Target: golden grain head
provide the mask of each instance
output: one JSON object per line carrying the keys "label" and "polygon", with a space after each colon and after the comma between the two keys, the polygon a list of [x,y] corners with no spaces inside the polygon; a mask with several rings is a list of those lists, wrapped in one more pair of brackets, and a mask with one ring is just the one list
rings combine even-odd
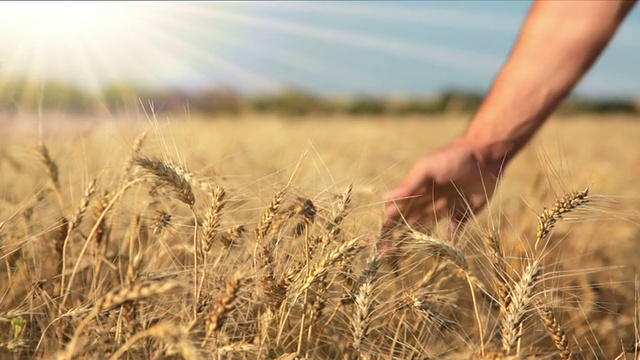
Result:
{"label": "golden grain head", "polygon": [[153,176],[157,182],[156,188],[166,188],[172,191],[175,197],[182,202],[192,207],[196,201],[191,186],[187,180],[177,172],[175,168],[168,164],[158,159],[147,157],[136,157],[134,163]]}

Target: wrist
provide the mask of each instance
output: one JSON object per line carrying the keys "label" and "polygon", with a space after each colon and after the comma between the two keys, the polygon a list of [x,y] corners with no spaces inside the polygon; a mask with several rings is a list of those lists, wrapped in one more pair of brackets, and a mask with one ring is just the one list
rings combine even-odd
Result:
{"label": "wrist", "polygon": [[517,98],[508,98],[493,96],[486,99],[481,109],[477,112],[466,130],[460,138],[472,148],[478,159],[487,164],[499,163],[503,165],[507,164],[531,138],[543,122],[545,116],[538,111],[541,107],[535,106],[531,107],[513,105],[525,102]]}
{"label": "wrist", "polygon": [[506,140],[500,140],[481,137],[466,133],[453,141],[464,145],[470,149],[479,164],[491,170],[491,172],[497,175],[511,160],[515,155],[519,149],[514,142]]}

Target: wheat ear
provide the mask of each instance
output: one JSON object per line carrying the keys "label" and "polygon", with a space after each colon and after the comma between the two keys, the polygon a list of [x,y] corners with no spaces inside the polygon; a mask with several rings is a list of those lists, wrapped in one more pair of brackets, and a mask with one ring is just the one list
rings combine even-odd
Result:
{"label": "wheat ear", "polygon": [[146,157],[137,157],[133,162],[155,177],[161,187],[167,187],[173,191],[177,199],[192,208],[195,202],[195,198],[190,184],[184,177],[180,176],[176,170],[171,166],[157,159]]}
{"label": "wheat ear", "polygon": [[546,329],[553,341],[555,346],[558,351],[558,355],[561,360],[570,360],[572,357],[572,352],[566,335],[562,327],[557,320],[557,319],[551,306],[539,300],[536,303],[542,321]]}
{"label": "wheat ear", "polygon": [[369,335],[369,330],[375,308],[374,297],[375,281],[379,263],[379,257],[375,256],[368,261],[363,277],[362,282],[355,296],[355,304],[356,308],[351,323],[351,330],[353,338],[352,345],[358,355],[362,354],[361,348],[363,343]]}
{"label": "wheat ear", "polygon": [[238,276],[237,276],[226,283],[226,289],[224,293],[220,295],[214,306],[213,310],[207,318],[206,323],[206,334],[205,341],[210,338],[214,345],[217,341],[217,334],[222,328],[226,320],[227,315],[231,310],[237,298],[237,294],[241,283]]}
{"label": "wheat ear", "polygon": [[421,233],[413,230],[410,234],[413,240],[412,244],[418,246],[427,251],[427,253],[435,257],[449,260],[460,269],[464,270],[468,270],[468,263],[462,251],[456,247],[440,239],[433,236]]}
{"label": "wheat ear", "polygon": [[234,244],[246,231],[244,225],[239,225],[228,229],[223,232],[220,237],[220,240],[225,247],[227,248]]}
{"label": "wheat ear", "polygon": [[[81,202],[81,204],[76,210],[72,216],[71,220],[67,229],[67,233],[63,242],[60,272],[61,278],[61,283],[60,288],[61,290],[65,288],[65,278],[64,273],[66,269],[66,263],[68,248],[68,244],[73,230],[79,227],[88,208],[90,200],[96,189],[96,181],[94,178],[88,185]],[[61,303],[61,310],[65,303]]]}
{"label": "wheat ear", "polygon": [[88,238],[87,241],[91,241],[94,245],[94,254],[95,258],[94,263],[94,272],[91,289],[91,295],[96,292],[99,279],[103,263],[103,260],[106,254],[109,244],[109,229],[107,225],[107,217],[101,217],[102,213],[105,212],[109,202],[109,194],[107,190],[104,190],[102,194],[96,203],[93,208],[93,216],[95,220],[95,225],[96,229],[95,234],[92,238]]}
{"label": "wheat ear", "polygon": [[261,277],[262,292],[271,300],[269,302],[279,303],[279,300],[273,300],[275,295],[274,291],[279,286],[275,283],[274,266],[275,268],[273,242],[269,239],[264,238],[271,228],[274,218],[278,213],[284,201],[285,191],[281,190],[275,194],[269,206],[262,216],[254,232],[257,244],[258,256],[259,263],[255,266],[261,269],[265,272]]}
{"label": "wheat ear", "polygon": [[295,236],[300,236],[314,223],[317,212],[317,210],[313,202],[309,199],[298,197],[292,209],[292,213],[301,219],[298,222],[295,226],[293,232]]}
{"label": "wheat ear", "polygon": [[115,360],[120,359],[122,355],[132,347],[136,342],[145,337],[155,337],[161,339],[171,346],[176,346],[182,356],[186,360],[196,360],[201,358],[198,353],[197,349],[190,342],[185,332],[180,326],[166,322],[160,322],[147,329],[134,334],[128,341],[109,357],[109,360]]}
{"label": "wheat ear", "polygon": [[506,263],[497,233],[491,232],[484,237],[486,247],[490,256],[493,266],[495,277],[498,283],[497,287],[501,309],[508,307],[509,303],[509,293],[506,278],[507,274]]}
{"label": "wheat ear", "polygon": [[581,191],[575,191],[556,200],[552,207],[544,210],[538,217],[537,234],[534,249],[537,249],[540,242],[547,238],[547,237],[556,224],[557,220],[562,219],[563,215],[590,201],[588,194],[588,189]]}
{"label": "wheat ear", "polygon": [[316,265],[304,279],[302,283],[295,293],[295,298],[299,297],[302,292],[308,288],[326,274],[330,266],[341,260],[345,259],[356,253],[362,246],[359,238],[355,238],[342,244],[329,253],[322,259]]}
{"label": "wheat ear", "polygon": [[333,217],[332,221],[328,222],[326,226],[326,229],[330,239],[335,238],[341,231],[341,224],[347,214],[347,210],[352,198],[353,185],[351,183],[341,195],[338,202],[336,211],[333,213]]}
{"label": "wheat ear", "polygon": [[38,147],[38,152],[40,156],[40,161],[45,167],[48,176],[57,192],[59,193],[60,191],[59,172],[57,164],[53,160],[50,155],[47,146],[42,141]]}
{"label": "wheat ear", "polygon": [[532,302],[535,287],[540,278],[542,271],[542,265],[536,260],[527,266],[521,277],[519,282],[515,284],[510,296],[511,300],[508,307],[505,309],[500,328],[502,333],[501,337],[503,349],[506,355],[511,355],[517,342],[521,336],[521,327],[526,313]]}
{"label": "wheat ear", "polygon": [[256,241],[261,242],[265,236],[269,231],[273,222],[274,218],[280,209],[284,201],[285,191],[284,189],[277,192],[274,196],[269,206],[262,216],[259,222],[256,227],[255,232]]}
{"label": "wheat ear", "polygon": [[212,201],[205,218],[203,226],[201,243],[203,262],[205,261],[206,255],[212,247],[214,238],[217,233],[220,220],[220,215],[225,205],[224,199],[226,194],[224,188],[217,186],[212,191]]}
{"label": "wheat ear", "polygon": [[130,153],[125,166],[123,170],[123,176],[122,178],[124,182],[130,180],[131,170],[135,164],[136,160],[139,156],[143,143],[147,136],[147,132],[144,131],[135,139],[131,148]]}

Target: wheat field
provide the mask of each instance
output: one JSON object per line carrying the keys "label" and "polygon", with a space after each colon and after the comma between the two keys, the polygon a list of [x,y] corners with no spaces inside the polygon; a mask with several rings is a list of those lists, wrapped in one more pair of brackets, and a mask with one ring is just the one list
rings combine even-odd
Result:
{"label": "wheat field", "polygon": [[[490,206],[470,221],[460,238],[451,242],[444,236],[446,224],[418,228],[400,227],[382,235],[382,194],[399,181],[419,155],[446,143],[465,129],[467,117],[411,118],[280,118],[263,115],[208,119],[195,116],[176,117],[159,115],[136,118],[74,119],[60,115],[26,116],[4,121],[0,144],[0,358],[77,359],[634,359],[639,351],[638,284],[636,268],[640,258],[638,178],[640,121],[626,116],[552,118],[524,151],[510,164]],[[395,239],[393,250],[382,258],[375,246],[382,237]]]}

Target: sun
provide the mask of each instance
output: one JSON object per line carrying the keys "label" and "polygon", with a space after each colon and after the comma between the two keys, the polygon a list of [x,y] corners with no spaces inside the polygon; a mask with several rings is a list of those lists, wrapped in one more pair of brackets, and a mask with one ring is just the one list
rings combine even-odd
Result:
{"label": "sun", "polygon": [[12,14],[12,28],[20,30],[22,36],[36,40],[73,41],[78,38],[88,38],[114,30],[117,22],[112,21],[116,18],[126,17],[128,11],[127,8],[118,3],[69,1],[71,2],[13,2],[6,10]]}
{"label": "sun", "polygon": [[0,2],[0,93],[3,78],[34,83],[56,81],[80,86],[84,89],[98,92],[113,85],[127,84],[146,88],[171,86],[194,87],[212,83],[228,83],[229,78],[237,77],[250,80],[252,85],[270,89],[276,86],[275,82],[227,59],[226,54],[245,43],[247,38],[240,39],[236,32],[243,33],[232,18],[225,18],[224,14],[238,11],[249,14],[254,11],[251,6],[209,2],[152,2],[138,1],[100,2],[77,2],[65,1],[39,2]]}
{"label": "sun", "polygon": [[101,79],[117,72],[118,63],[112,64],[111,59],[143,45],[132,41],[131,33],[148,26],[145,20],[145,10],[154,10],[152,6],[143,7],[136,3],[118,2],[96,2],[66,1],[20,2],[0,3],[0,41],[3,45],[0,49],[0,75],[9,74],[30,80],[43,79],[59,79],[83,84],[90,88],[99,88]]}

